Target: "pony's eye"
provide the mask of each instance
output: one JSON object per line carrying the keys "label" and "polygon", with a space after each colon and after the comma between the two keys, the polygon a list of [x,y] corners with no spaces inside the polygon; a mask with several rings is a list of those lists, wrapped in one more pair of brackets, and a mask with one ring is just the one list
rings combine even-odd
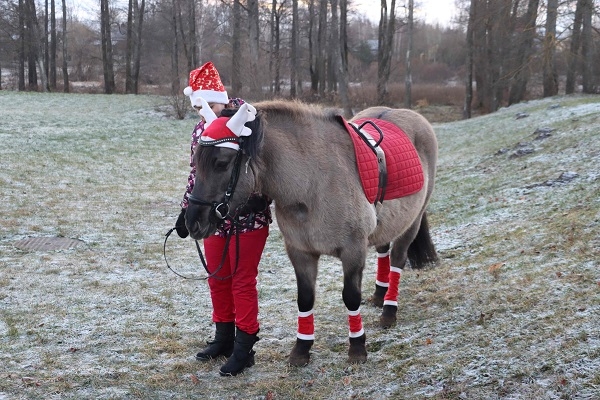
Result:
{"label": "pony's eye", "polygon": [[214,162],[214,167],[216,171],[220,171],[222,172],[227,170],[229,163],[226,161],[222,161],[218,160]]}

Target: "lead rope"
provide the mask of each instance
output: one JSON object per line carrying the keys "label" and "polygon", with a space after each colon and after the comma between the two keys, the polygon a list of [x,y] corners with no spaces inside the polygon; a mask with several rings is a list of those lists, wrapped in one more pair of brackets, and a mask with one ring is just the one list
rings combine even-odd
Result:
{"label": "lead rope", "polygon": [[[237,271],[239,263],[239,229],[242,225],[237,220],[238,213],[237,209],[234,217],[230,219],[231,223],[231,226],[227,234],[224,250],[219,265],[212,274],[209,270],[201,248],[197,239],[195,243],[198,255],[204,268],[208,275],[205,277],[190,277],[179,273],[171,267],[167,259],[166,252],[166,246],[169,237],[177,227],[171,228],[165,236],[163,247],[163,254],[165,262],[169,270],[170,270],[176,275],[184,279],[193,280],[206,280],[210,278],[221,280],[230,279]],[[228,251],[231,237],[235,235],[236,241],[236,248],[235,267],[231,274],[225,277],[217,277],[216,274],[220,271],[224,264]],[[240,206],[238,210],[242,207]]]}

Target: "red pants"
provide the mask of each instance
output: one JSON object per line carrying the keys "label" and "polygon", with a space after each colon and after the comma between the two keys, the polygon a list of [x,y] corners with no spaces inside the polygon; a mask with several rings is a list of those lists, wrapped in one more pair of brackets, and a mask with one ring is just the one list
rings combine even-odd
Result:
{"label": "red pants", "polygon": [[[258,314],[258,299],[257,282],[258,266],[269,232],[269,226],[259,229],[239,234],[239,255],[236,268],[236,236],[231,237],[228,250],[223,265],[214,278],[209,278],[208,280],[213,308],[212,322],[234,322],[238,328],[249,334],[253,334],[259,331]],[[214,235],[204,240],[204,249],[208,270],[212,273],[217,269],[221,262],[225,245],[227,239]],[[220,277],[230,277],[225,279],[216,279]]]}

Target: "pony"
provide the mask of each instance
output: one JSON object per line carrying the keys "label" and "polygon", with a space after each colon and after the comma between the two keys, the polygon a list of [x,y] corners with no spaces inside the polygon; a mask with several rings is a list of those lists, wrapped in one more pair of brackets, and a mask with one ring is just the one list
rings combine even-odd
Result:
{"label": "pony", "polygon": [[[285,248],[295,272],[297,284],[298,334],[288,359],[290,366],[304,366],[310,361],[310,350],[314,342],[314,323],[313,312],[319,258],[322,254],[340,258],[343,271],[343,301],[348,311],[349,336],[348,359],[349,363],[361,363],[367,360],[366,338],[360,313],[362,278],[369,247],[374,246],[378,253],[386,253],[391,246],[390,260],[397,279],[390,279],[388,292],[397,298],[399,273],[409,259],[412,268],[419,268],[438,260],[427,222],[426,208],[433,192],[438,150],[437,141],[433,128],[423,116],[411,110],[374,107],[363,110],[350,120],[371,119],[385,121],[402,128],[416,150],[423,172],[423,184],[421,189],[410,195],[373,204],[365,196],[357,170],[357,159],[349,133],[334,112],[299,102],[267,101],[255,104],[255,116],[243,121],[249,133],[230,139],[239,143],[239,149],[215,146],[218,141],[200,143],[196,152],[197,176],[186,214],[186,225],[192,238],[199,240],[212,235],[223,218],[235,218],[236,211],[244,206],[251,192],[259,192],[273,199],[277,223],[284,239]],[[397,300],[382,305],[381,326],[387,327],[396,321]]]}

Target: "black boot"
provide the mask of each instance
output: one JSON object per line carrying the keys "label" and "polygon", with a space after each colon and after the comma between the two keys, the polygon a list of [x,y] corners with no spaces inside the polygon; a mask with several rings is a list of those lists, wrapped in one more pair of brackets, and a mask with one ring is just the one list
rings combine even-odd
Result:
{"label": "black boot", "polygon": [[243,371],[245,368],[253,366],[255,362],[254,357],[255,353],[252,349],[253,345],[259,340],[257,333],[253,334],[249,334],[243,331],[238,328],[235,337],[235,342],[232,355],[228,359],[226,363],[220,368],[220,376],[234,376]]}
{"label": "black boot", "polygon": [[235,327],[234,322],[216,322],[215,340],[207,342],[208,346],[196,354],[196,359],[200,361],[207,361],[218,357],[222,355],[228,357],[232,355],[234,344]]}

